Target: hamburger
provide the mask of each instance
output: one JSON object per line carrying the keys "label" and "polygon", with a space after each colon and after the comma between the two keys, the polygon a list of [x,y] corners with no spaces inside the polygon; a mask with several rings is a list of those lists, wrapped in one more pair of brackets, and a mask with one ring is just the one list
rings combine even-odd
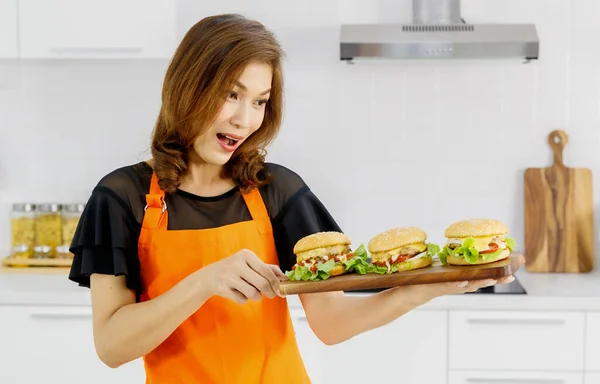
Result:
{"label": "hamburger", "polygon": [[292,280],[324,280],[331,277],[351,272],[356,272],[362,274],[366,274],[368,265],[366,251],[363,245],[359,246],[354,252],[351,249],[351,241],[348,236],[340,232],[330,231],[314,233],[301,239],[294,245],[293,252],[296,257],[296,263],[291,270],[284,273]]}
{"label": "hamburger", "polygon": [[445,235],[447,239],[445,246],[438,255],[442,264],[459,265],[478,265],[491,263],[505,259],[508,257],[516,246],[515,240],[507,236],[509,231],[506,225],[497,220],[487,219],[469,219],[455,222],[446,228]]}
{"label": "hamburger", "polygon": [[425,231],[417,227],[400,227],[385,231],[373,237],[368,244],[368,250],[371,255],[371,264],[369,270],[370,272],[382,274],[412,270],[429,266],[432,264],[433,257],[439,250],[439,246],[431,243],[426,243],[427,236]]}

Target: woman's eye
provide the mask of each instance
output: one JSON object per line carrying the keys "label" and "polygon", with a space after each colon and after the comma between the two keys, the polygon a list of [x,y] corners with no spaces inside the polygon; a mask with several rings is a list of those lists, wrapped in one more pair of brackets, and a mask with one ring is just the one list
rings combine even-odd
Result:
{"label": "woman's eye", "polygon": [[257,102],[258,106],[262,107],[263,106],[266,104],[268,100],[266,99],[262,99],[264,100],[258,100]]}
{"label": "woman's eye", "polygon": [[236,100],[238,96],[239,95],[235,92],[230,92],[229,97],[230,98]]}

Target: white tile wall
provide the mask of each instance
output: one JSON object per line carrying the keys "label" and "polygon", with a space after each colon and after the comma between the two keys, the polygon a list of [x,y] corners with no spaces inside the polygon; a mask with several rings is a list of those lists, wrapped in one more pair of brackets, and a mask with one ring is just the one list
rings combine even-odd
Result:
{"label": "white tile wall", "polygon": [[[365,242],[378,231],[397,225],[420,225],[428,231],[432,241],[443,241],[443,230],[450,221],[473,216],[489,216],[506,221],[519,243],[523,243],[523,169],[549,165],[552,157],[545,138],[552,129],[565,129],[571,137],[564,158],[570,167],[590,167],[597,176],[600,171],[600,48],[596,38],[600,35],[600,6],[598,0],[463,0],[463,17],[469,22],[536,22],[541,40],[541,61],[527,65],[515,62],[390,62],[348,65],[337,61],[339,22],[409,21],[411,0],[278,2],[274,1],[197,2],[182,0],[181,31],[208,13],[236,11],[261,20],[277,32],[287,52],[286,71],[287,106],[283,130],[270,152],[270,160],[280,162],[299,172],[330,209],[355,242]],[[0,217],[0,252],[7,253],[9,238],[8,213],[12,201],[84,201],[99,178],[116,167],[143,159],[159,104],[164,62],[25,61],[0,63]],[[600,222],[600,175],[594,179],[596,222]]]}

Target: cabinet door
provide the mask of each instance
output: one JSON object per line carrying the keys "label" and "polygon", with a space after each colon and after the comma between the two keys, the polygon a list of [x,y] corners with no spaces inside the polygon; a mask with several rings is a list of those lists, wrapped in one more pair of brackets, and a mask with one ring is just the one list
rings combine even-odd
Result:
{"label": "cabinet door", "polygon": [[86,1],[74,0],[20,0],[19,16],[20,24],[21,56],[27,58],[170,58],[176,46],[175,36],[176,15],[175,0],[90,0]]}
{"label": "cabinet door", "polygon": [[18,54],[17,19],[18,19],[17,12],[17,0],[0,0],[0,58],[17,58]]}
{"label": "cabinet door", "polygon": [[594,313],[588,313],[586,323],[586,344],[585,369],[591,371],[596,371],[600,372],[600,312],[596,312]]}
{"label": "cabinet door", "polygon": [[325,359],[327,368],[324,383],[356,383],[399,384],[403,383],[420,384],[446,384],[447,368],[447,311],[414,310],[387,325],[362,334],[340,344],[328,347]]}
{"label": "cabinet door", "polygon": [[449,369],[512,370],[549,370],[582,371],[584,358],[584,313],[521,311],[451,311],[449,329]]}
{"label": "cabinet door", "polygon": [[114,370],[104,365],[98,358],[94,348],[90,307],[44,307],[0,306],[0,317],[2,325],[0,329],[0,359],[3,363],[0,369],[0,383],[22,384],[39,383],[51,381],[63,384],[79,384],[83,382],[90,384],[99,384],[112,383],[116,384],[143,383],[145,376],[142,359],[133,361]]}
{"label": "cabinet door", "polygon": [[529,371],[514,372],[506,371],[449,371],[449,384],[583,384],[583,373],[575,372],[545,372],[539,371],[535,372]]}

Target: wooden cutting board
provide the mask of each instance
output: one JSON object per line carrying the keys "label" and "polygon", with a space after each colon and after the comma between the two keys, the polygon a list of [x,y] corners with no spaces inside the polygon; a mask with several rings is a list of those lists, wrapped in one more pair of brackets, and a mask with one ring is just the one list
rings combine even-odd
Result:
{"label": "wooden cutting board", "polygon": [[524,240],[525,268],[531,272],[590,272],[593,268],[594,250],[592,178],[591,170],[586,168],[567,168],[563,162],[563,150],[568,142],[568,136],[564,131],[558,130],[550,133],[548,140],[554,154],[554,162],[550,168],[527,168],[524,175],[524,223],[525,229]]}
{"label": "wooden cutting board", "polygon": [[316,281],[284,281],[280,283],[280,292],[285,295],[322,292],[363,290],[368,289],[387,288],[399,286],[458,281],[468,281],[492,278],[496,279],[514,274],[524,262],[523,254],[513,253],[509,258],[490,264],[467,266],[455,266],[443,265],[437,260],[430,266],[425,268],[382,275],[372,273],[361,275],[354,273],[332,277],[326,280]]}

